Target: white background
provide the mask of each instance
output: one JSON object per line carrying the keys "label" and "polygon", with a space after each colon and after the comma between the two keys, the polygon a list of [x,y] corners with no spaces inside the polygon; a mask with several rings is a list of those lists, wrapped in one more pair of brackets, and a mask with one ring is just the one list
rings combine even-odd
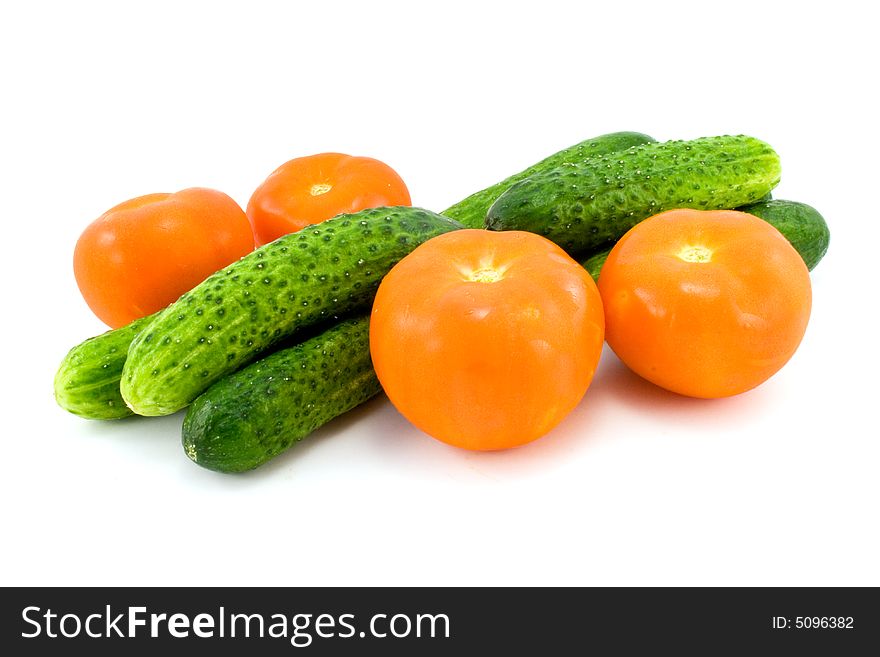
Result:
{"label": "white background", "polygon": [[[291,585],[371,584],[558,585],[880,585],[877,302],[878,225],[877,38],[863,3],[711,3],[451,2],[438,3],[294,2],[5,3],[0,11],[0,185],[2,189],[2,442],[0,580],[2,584]],[[85,422],[54,406],[51,377],[69,347],[104,329],[79,296],[72,273],[72,250],[81,229],[109,207],[132,196],[199,185],[222,189],[242,204],[273,167],[295,156],[333,150],[381,158],[404,176],[416,204],[438,210],[573,142],[617,129],[647,132],[660,140],[744,132],[771,142],[783,158],[783,178],[775,196],[808,202],[822,211],[832,228],[831,251],[813,274],[814,310],[805,340],[790,364],[762,388],[714,403],[682,398],[653,387],[630,374],[607,349],[592,387],[577,410],[548,437],[507,453],[466,453],[435,442],[408,425],[382,397],[330,425],[270,464],[244,476],[219,475],[192,465],[180,447],[181,416],[110,423]]]}

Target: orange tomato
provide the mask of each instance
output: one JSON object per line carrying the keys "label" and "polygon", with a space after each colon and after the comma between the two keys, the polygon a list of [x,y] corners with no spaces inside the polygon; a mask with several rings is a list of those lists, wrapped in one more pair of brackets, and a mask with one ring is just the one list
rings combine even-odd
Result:
{"label": "orange tomato", "polygon": [[795,352],[805,332],[811,309],[811,289],[808,270],[799,254],[776,229],[761,219],[742,212],[682,209],[663,212],[636,225],[615,245],[602,269],[598,284],[604,303],[608,343],[625,364],[641,376],[666,389],[692,397],[715,398],[738,394],[761,384],[781,368]]}
{"label": "orange tomato", "polygon": [[462,230],[435,237],[415,249],[392,269],[378,288],[371,316],[370,347],[377,376],[394,406],[419,429],[448,444],[473,450],[494,450],[522,445],[547,433],[577,405],[591,382],[602,349],[604,324],[600,296],[589,274],[555,244],[533,233]]}
{"label": "orange tomato", "polygon": [[318,223],[341,213],[349,213],[373,207],[411,205],[411,200],[407,187],[396,172],[383,162],[367,157],[359,157],[336,153],[324,153],[290,160],[275,170],[254,192],[247,206],[247,215],[252,224],[258,247],[286,234],[298,231],[308,225]]}
{"label": "orange tomato", "polygon": [[211,274],[253,250],[254,240],[246,215],[234,200],[219,191],[202,188],[191,188],[175,193],[150,194],[129,200],[110,209],[86,228],[76,244],[74,255],[74,269],[76,280],[85,300],[94,313],[110,327],[117,328],[163,308]]}

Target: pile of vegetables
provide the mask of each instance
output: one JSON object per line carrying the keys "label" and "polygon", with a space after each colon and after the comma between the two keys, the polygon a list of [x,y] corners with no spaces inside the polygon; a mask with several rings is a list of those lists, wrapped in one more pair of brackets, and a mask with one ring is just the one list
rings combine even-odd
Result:
{"label": "pile of vegetables", "polygon": [[85,230],[75,250],[75,275],[88,305],[114,329],[77,345],[65,357],[55,377],[55,396],[60,407],[89,420],[164,415],[186,408],[182,440],[186,455],[199,465],[226,473],[257,468],[324,424],[384,390],[395,407],[417,427],[439,440],[467,449],[505,449],[545,436],[578,404],[591,383],[605,341],[636,374],[679,394],[711,398],[741,393],[765,382],[791,358],[805,331],[811,307],[809,274],[828,249],[829,231],[820,213],[803,203],[770,199],[781,173],[779,157],[769,145],[746,135],[663,142],[629,131],[586,140],[457,203],[440,214],[411,206],[408,188],[392,169],[379,161],[331,153],[292,160],[273,172],[254,194],[245,212],[219,191],[200,189],[141,197],[114,207]]}

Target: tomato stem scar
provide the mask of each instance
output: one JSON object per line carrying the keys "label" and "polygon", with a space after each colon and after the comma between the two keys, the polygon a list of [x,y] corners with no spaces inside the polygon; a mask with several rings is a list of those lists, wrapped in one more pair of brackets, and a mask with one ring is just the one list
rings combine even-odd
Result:
{"label": "tomato stem scar", "polygon": [[477,270],[473,270],[469,272],[464,272],[466,279],[473,282],[492,283],[499,281],[504,277],[504,271],[490,267],[485,267]]}
{"label": "tomato stem scar", "polygon": [[697,246],[689,245],[684,247],[678,252],[677,257],[686,262],[695,263],[702,263],[711,262],[712,256],[712,251],[708,248],[704,246]]}

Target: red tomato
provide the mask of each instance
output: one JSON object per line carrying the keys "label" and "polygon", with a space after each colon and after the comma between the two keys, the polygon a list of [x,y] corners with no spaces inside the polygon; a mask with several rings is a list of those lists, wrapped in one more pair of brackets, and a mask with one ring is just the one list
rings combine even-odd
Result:
{"label": "red tomato", "polygon": [[204,188],[191,188],[172,194],[160,193],[137,197],[113,207],[87,227],[76,244],[74,255],[74,271],[79,288],[92,311],[109,326],[117,328],[164,308],[211,274],[252,251],[254,247],[253,235],[244,212],[230,197],[218,191]]}
{"label": "red tomato", "polygon": [[812,307],[809,273],[801,257],[781,233],[765,221],[743,212],[682,209],[661,213],[636,225],[614,247],[601,271],[598,286],[604,302],[608,344],[634,372],[668,390],[695,397],[712,398],[730,396],[754,388],[778,371],[792,357],[804,334]]}
{"label": "red tomato", "polygon": [[370,335],[371,354],[378,378],[395,407],[419,429],[448,444],[475,450],[494,450],[522,445],[547,433],[577,405],[591,382],[603,346],[603,317],[600,296],[589,274],[552,242],[532,233],[460,230],[428,240],[399,262],[382,281],[373,306]]}
{"label": "red tomato", "polygon": [[348,213],[379,206],[409,206],[411,201],[408,189],[398,174],[385,163],[371,158],[351,156],[337,153],[324,153],[291,160],[277,168],[256,190],[248,203],[247,212],[258,246],[268,243],[285,234],[298,231],[310,224],[315,224],[342,213]]}

